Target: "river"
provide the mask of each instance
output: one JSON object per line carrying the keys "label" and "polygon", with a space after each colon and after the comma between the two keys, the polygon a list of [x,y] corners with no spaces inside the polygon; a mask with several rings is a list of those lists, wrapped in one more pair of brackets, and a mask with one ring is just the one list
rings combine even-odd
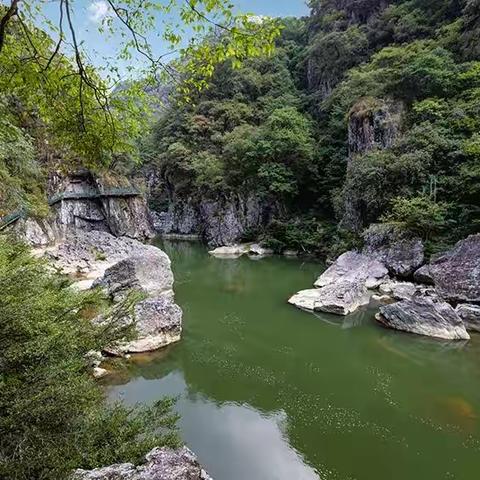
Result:
{"label": "river", "polygon": [[478,480],[480,473],[480,336],[472,336],[472,341],[450,343],[387,330],[375,324],[373,310],[367,309],[344,318],[326,314],[309,314],[286,304],[287,298],[298,290],[309,287],[324,268],[319,263],[276,257],[253,260],[246,257],[234,260],[223,260],[210,257],[202,245],[185,242],[159,244],[170,256],[176,280],[175,287],[177,303],[184,309],[184,330],[182,342],[154,354],[134,357],[122,374],[111,378],[106,386],[109,397],[129,403],[151,403],[165,395],[178,396],[177,408],[182,417],[179,423],[181,436],[215,480],[439,480],[443,479]]}

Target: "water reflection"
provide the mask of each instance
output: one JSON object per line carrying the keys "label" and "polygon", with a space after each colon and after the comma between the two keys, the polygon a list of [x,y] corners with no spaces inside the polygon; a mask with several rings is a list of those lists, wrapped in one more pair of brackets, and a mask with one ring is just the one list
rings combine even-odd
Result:
{"label": "water reflection", "polygon": [[111,398],[120,398],[127,403],[152,402],[158,397],[166,394],[178,397],[176,408],[181,415],[180,427],[184,441],[196,452],[209,472],[214,478],[234,480],[254,479],[259,480],[316,480],[320,478],[313,468],[306,464],[300,454],[290,446],[285,432],[288,422],[286,413],[282,411],[263,414],[250,406],[231,403],[218,404],[194,392],[188,392],[188,387],[180,370],[170,373],[161,379],[149,380],[140,377],[123,386],[113,386],[108,389]]}

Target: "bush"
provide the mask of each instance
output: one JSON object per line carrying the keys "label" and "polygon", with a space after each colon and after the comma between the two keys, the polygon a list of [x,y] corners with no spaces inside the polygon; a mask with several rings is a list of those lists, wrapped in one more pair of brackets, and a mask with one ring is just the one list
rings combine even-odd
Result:
{"label": "bush", "polygon": [[415,234],[421,235],[424,240],[431,240],[432,236],[442,231],[447,226],[447,217],[448,211],[451,206],[445,203],[433,201],[430,197],[422,195],[410,198],[396,198],[392,201],[390,214],[382,217],[382,221],[384,221],[398,224],[403,228]]}
{"label": "bush", "polygon": [[109,342],[126,333],[112,322],[109,327],[92,327],[91,316],[102,309],[102,299],[98,292],[76,293],[64,278],[53,272],[45,263],[32,257],[26,248],[7,238],[0,238],[0,364],[0,478],[12,480],[60,480],[68,477],[74,468],[91,468],[118,462],[139,462],[147,451],[158,445],[178,445],[175,428],[176,416],[171,413],[172,400],[166,399],[147,409],[126,408],[120,405],[105,406],[103,392],[92,377],[85,355],[92,350],[99,350]]}

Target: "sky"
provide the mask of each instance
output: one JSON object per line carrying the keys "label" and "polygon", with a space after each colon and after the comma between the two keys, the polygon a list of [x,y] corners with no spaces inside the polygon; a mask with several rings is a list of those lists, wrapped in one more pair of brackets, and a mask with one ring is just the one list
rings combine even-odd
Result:
{"label": "sky", "polygon": [[[105,58],[113,58],[118,49],[119,39],[114,37],[107,40],[103,35],[99,34],[98,27],[104,17],[109,11],[107,2],[103,0],[75,0],[75,10],[74,21],[78,36],[89,53],[91,62],[97,66],[101,66]],[[252,13],[257,15],[276,16],[300,16],[307,15],[309,11],[305,0],[232,0],[238,11],[244,13]],[[44,9],[45,15],[54,22],[58,22],[58,12],[59,4],[58,0],[47,0]],[[153,35],[149,42],[155,46],[155,55],[165,53],[167,47]],[[125,65],[118,65],[122,70]],[[1,4],[6,0],[0,0]],[[161,25],[159,20],[159,30]]]}

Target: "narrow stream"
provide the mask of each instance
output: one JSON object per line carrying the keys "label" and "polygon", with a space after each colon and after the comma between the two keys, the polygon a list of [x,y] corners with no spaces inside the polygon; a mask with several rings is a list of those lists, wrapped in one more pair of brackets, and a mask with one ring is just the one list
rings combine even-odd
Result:
{"label": "narrow stream", "polygon": [[176,299],[184,311],[184,334],[181,342],[155,354],[134,356],[125,372],[109,379],[107,387],[109,397],[131,403],[151,403],[165,395],[179,396],[177,407],[181,415],[180,430],[183,438],[215,480],[309,480],[313,479],[404,480],[478,479],[480,475],[480,336],[472,336],[472,341],[450,343],[386,330],[374,323],[373,310],[367,310],[342,318],[326,314],[313,315],[296,309],[285,302],[289,295],[311,285],[323,268],[321,264],[283,258],[221,260],[210,257],[202,245],[184,242],[159,244],[170,256],[174,268]]}

